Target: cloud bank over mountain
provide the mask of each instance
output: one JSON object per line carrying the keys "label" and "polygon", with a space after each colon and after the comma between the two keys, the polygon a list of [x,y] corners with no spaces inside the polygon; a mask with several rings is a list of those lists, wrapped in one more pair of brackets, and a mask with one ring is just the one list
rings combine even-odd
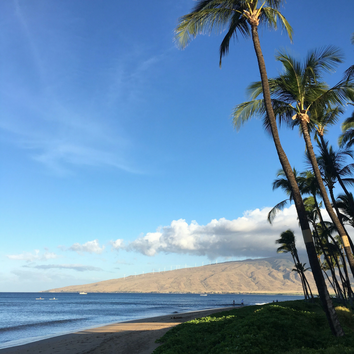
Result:
{"label": "cloud bank over mountain", "polygon": [[275,240],[279,237],[280,233],[288,229],[294,230],[298,240],[297,247],[300,249],[304,248],[300,230],[297,223],[297,217],[295,207],[291,206],[278,214],[272,226],[268,223],[267,218],[270,208],[257,209],[245,212],[243,216],[233,220],[229,220],[222,218],[218,220],[214,219],[206,225],[199,225],[196,221],[192,221],[189,225],[184,219],[175,220],[168,226],[159,227],[155,232],[149,232],[130,243],[127,247],[128,250],[138,252],[148,256],[153,256],[159,253],[173,253],[206,256],[212,260],[221,257],[253,258],[274,256],[276,249]]}

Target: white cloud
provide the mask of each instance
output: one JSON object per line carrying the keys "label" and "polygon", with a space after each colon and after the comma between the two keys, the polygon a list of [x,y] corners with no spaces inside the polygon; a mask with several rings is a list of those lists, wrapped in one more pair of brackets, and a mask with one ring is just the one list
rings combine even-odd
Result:
{"label": "white cloud", "polygon": [[270,208],[259,209],[245,212],[243,216],[235,220],[215,219],[206,225],[199,225],[195,220],[189,224],[183,219],[172,221],[171,225],[158,228],[156,232],[150,232],[130,243],[127,249],[136,251],[149,256],[153,256],[158,253],[174,253],[194,255],[202,255],[212,259],[219,257],[248,257],[252,258],[274,256],[276,253],[275,239],[279,238],[280,233],[290,228],[295,231],[297,238],[297,246],[299,250],[304,248],[300,229],[299,229],[295,207],[291,206],[278,214],[272,226],[268,223],[267,218]]}
{"label": "white cloud", "polygon": [[118,250],[123,249],[124,249],[124,244],[122,243],[124,243],[123,239],[118,239],[115,241],[110,241],[110,243],[112,247],[113,248],[118,251]]}
{"label": "white cloud", "polygon": [[34,253],[27,252],[21,253],[23,254],[11,255],[7,255],[7,258],[14,260],[23,260],[28,262],[39,261],[46,261],[46,260],[58,258],[58,257],[59,256],[52,252],[46,250],[43,255],[42,253],[41,255],[40,250],[35,250]]}
{"label": "white cloud", "polygon": [[101,254],[105,248],[105,246],[100,247],[99,244],[98,240],[96,238],[96,240],[85,242],[87,243],[82,244],[76,243],[72,245],[69,249],[78,253],[85,253],[83,252],[92,253]]}

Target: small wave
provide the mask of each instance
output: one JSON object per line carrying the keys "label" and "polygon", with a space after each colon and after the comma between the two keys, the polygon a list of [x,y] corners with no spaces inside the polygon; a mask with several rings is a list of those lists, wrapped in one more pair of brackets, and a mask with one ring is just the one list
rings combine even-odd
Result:
{"label": "small wave", "polygon": [[24,330],[28,328],[41,327],[50,326],[54,325],[59,324],[71,323],[81,321],[87,319],[85,318],[81,318],[79,319],[71,319],[59,320],[43,322],[32,323],[14,326],[2,328],[0,328],[0,333],[5,332],[19,330]]}

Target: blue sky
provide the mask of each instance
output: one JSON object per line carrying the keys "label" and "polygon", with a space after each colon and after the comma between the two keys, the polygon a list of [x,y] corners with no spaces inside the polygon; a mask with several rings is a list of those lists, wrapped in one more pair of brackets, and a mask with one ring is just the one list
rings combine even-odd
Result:
{"label": "blue sky", "polygon": [[[285,197],[280,191],[273,192],[271,185],[280,167],[271,138],[263,131],[261,120],[249,121],[238,133],[232,128],[231,114],[233,107],[247,99],[245,92],[248,84],[260,79],[251,40],[241,38],[233,43],[221,69],[218,65],[218,49],[222,36],[199,36],[184,50],[177,49],[173,39],[178,18],[191,10],[195,3],[189,0],[154,2],[133,1],[122,4],[112,0],[98,1],[10,0],[0,2],[0,108],[0,232],[2,243],[0,254],[0,291],[39,291],[67,285],[81,284],[154,271],[161,271],[222,261],[276,255],[274,240],[288,227],[298,230],[294,207],[285,210],[271,227],[265,220],[268,210]],[[330,1],[288,1],[282,11],[295,31],[292,45],[281,28],[275,32],[261,27],[259,31],[269,77],[277,75],[281,68],[274,58],[277,49],[286,48],[300,60],[308,50],[334,44],[343,50],[346,61],[326,80],[333,85],[353,62],[354,47],[350,43],[354,2],[346,0]],[[304,169],[304,145],[297,132],[282,127],[281,138],[291,164],[300,170]],[[329,131],[328,138],[335,147],[340,130],[340,124]],[[340,121],[352,114],[350,106]],[[304,247],[298,231],[298,248]]]}

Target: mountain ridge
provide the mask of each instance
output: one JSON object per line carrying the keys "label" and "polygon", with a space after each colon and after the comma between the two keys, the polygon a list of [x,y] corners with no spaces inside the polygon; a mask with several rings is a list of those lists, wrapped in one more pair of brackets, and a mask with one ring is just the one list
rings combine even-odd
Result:
{"label": "mountain ridge", "polygon": [[[75,292],[98,293],[112,292],[125,293],[232,293],[265,294],[302,294],[302,287],[299,275],[292,271],[294,265],[291,259],[285,258],[272,257],[263,259],[249,259],[242,261],[231,261],[203,266],[136,275],[87,284],[81,285],[74,285],[43,291],[46,292]],[[312,290],[315,294],[316,287],[310,269],[306,274]]]}

